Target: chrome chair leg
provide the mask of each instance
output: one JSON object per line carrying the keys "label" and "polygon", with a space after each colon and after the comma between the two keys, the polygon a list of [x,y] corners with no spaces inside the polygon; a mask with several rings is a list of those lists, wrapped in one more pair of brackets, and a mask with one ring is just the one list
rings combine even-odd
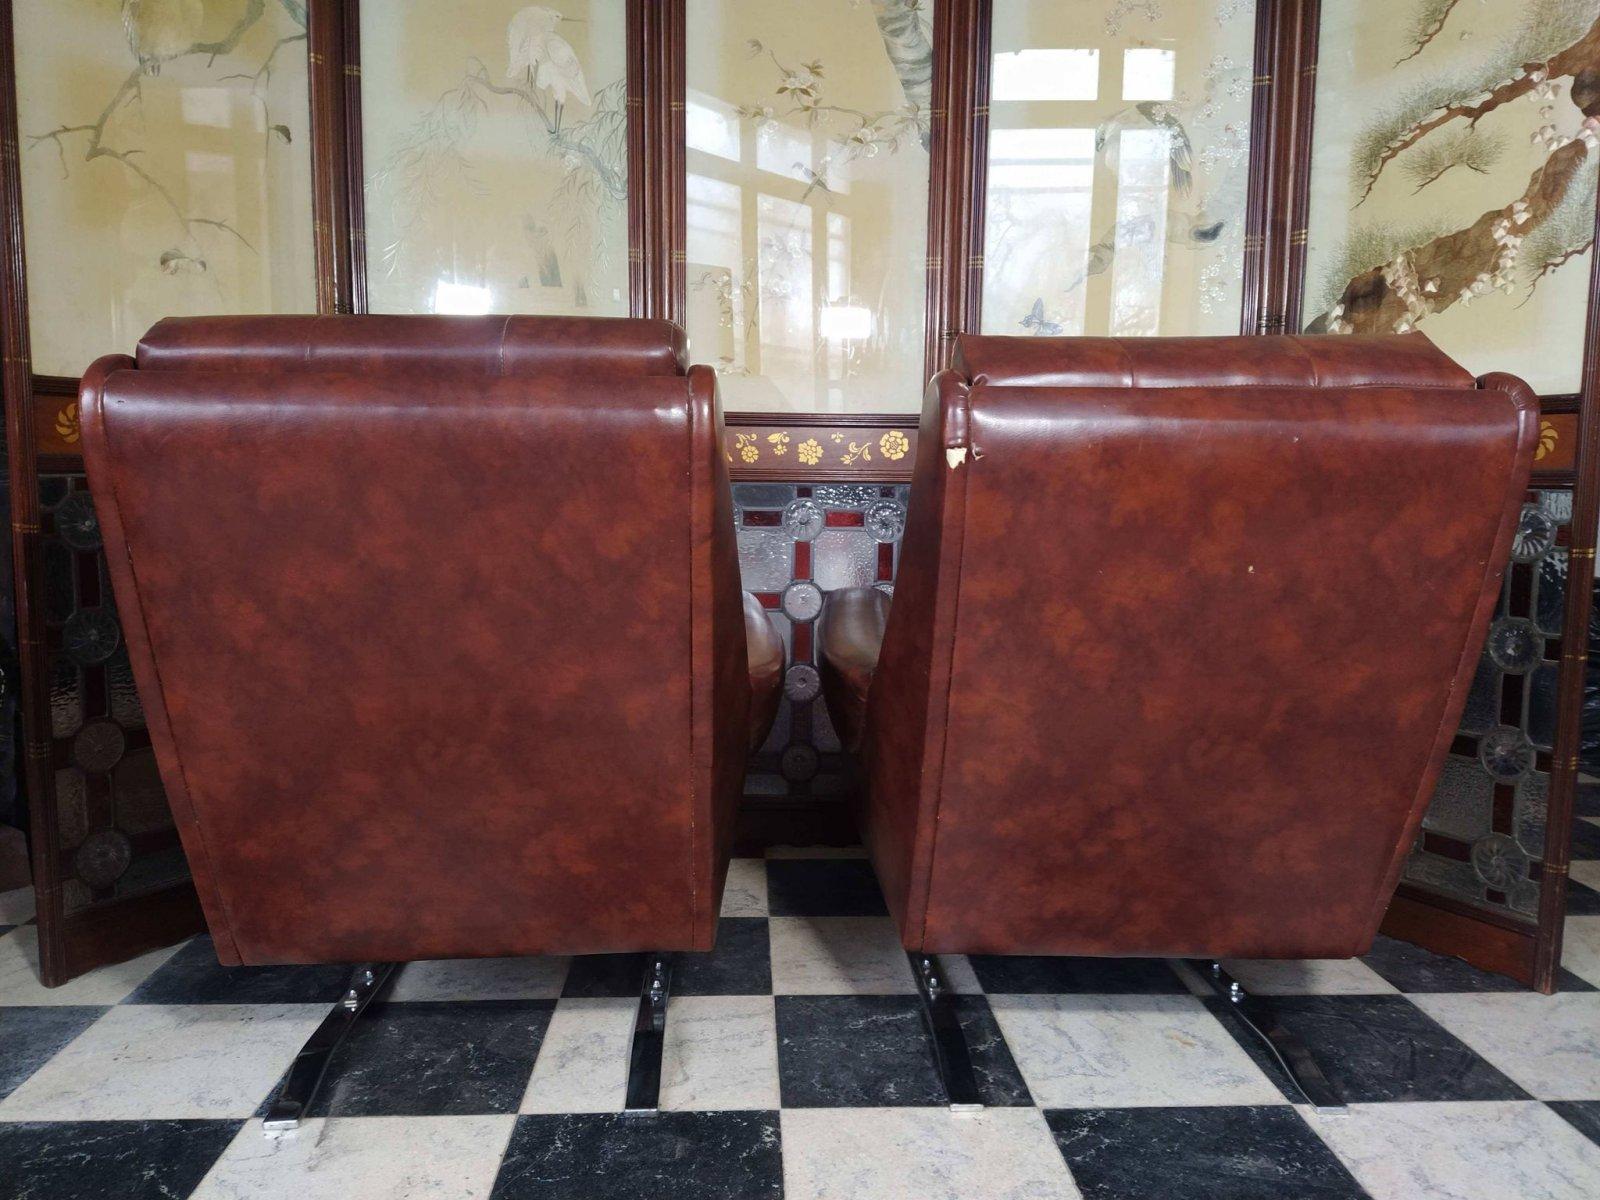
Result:
{"label": "chrome chair leg", "polygon": [[312,1104],[321,1086],[332,1055],[370,1003],[389,981],[398,965],[391,962],[363,964],[355,968],[347,991],[299,1051],[280,1091],[264,1119],[264,1130],[270,1133],[296,1129]]}
{"label": "chrome chair leg", "polygon": [[909,951],[908,956],[915,976],[924,1020],[928,1030],[934,1060],[952,1112],[977,1112],[984,1107],[980,1097],[968,1043],[959,1022],[948,985],[936,956]]}
{"label": "chrome chair leg", "polygon": [[646,957],[645,967],[629,1052],[629,1067],[624,1114],[631,1116],[651,1115],[658,1111],[659,1103],[667,1005],[670,991],[671,961],[665,954],[651,954]]}
{"label": "chrome chair leg", "polygon": [[1343,1115],[1348,1113],[1348,1107],[1341,1094],[1328,1078],[1302,1041],[1283,1026],[1270,1000],[1249,994],[1238,981],[1232,978],[1218,961],[1188,960],[1188,965],[1217,996],[1228,1001],[1232,1011],[1260,1038],[1294,1084],[1317,1113],[1327,1115]]}

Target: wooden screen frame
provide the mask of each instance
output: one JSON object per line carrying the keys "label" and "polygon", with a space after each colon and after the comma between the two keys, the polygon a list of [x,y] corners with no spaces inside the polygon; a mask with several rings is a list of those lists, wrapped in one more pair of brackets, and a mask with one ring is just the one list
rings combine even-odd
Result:
{"label": "wooden screen frame", "polygon": [[[55,859],[55,803],[48,718],[48,665],[43,638],[38,473],[81,468],[75,428],[77,380],[33,375],[29,355],[27,287],[22,224],[12,0],[0,0],[0,337],[12,494],[12,539],[21,680],[23,784],[30,803],[43,982],[55,985],[90,968],[166,943],[202,927],[192,886],[185,884],[67,916],[63,911]],[[1271,334],[1300,328],[1320,0],[1257,0],[1240,333]],[[925,375],[941,366],[956,335],[980,327],[992,0],[934,0],[934,66],[928,214]],[[685,0],[627,0],[628,250],[631,313],[682,321],[686,306]],[[362,151],[359,0],[311,0],[307,37],[317,307],[326,313],[367,311]],[[1599,483],[1600,267],[1592,266],[1581,392],[1543,399],[1549,447],[1535,481],[1575,490],[1549,829],[1571,829]],[[1554,838],[1546,848],[1541,908],[1536,926],[1402,887],[1384,928],[1550,992],[1559,962],[1570,839]],[[866,447],[897,431],[915,432],[915,414],[852,414],[728,413],[729,437],[824,436]],[[802,465],[794,457],[733,462],[735,479],[906,481],[913,455],[905,451]]]}

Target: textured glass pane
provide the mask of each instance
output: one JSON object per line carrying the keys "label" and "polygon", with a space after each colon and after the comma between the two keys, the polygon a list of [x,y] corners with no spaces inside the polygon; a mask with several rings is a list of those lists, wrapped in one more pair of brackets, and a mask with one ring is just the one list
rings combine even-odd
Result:
{"label": "textured glass pane", "polygon": [[1500,703],[1500,673],[1488,656],[1483,654],[1479,660],[1459,728],[1466,733],[1484,733],[1498,723]]}
{"label": "textured glass pane", "polygon": [[362,93],[369,302],[376,312],[506,312],[620,315],[628,313],[625,38],[625,0],[555,0],[533,7],[514,0],[449,5],[435,0],[387,0],[361,6]]}
{"label": "textured glass pane", "polygon": [[1516,840],[1527,854],[1536,859],[1542,859],[1545,848],[1548,802],[1549,775],[1535,771],[1529,773],[1516,787],[1513,811],[1513,818]]}
{"label": "textured glass pane", "polygon": [[812,574],[817,584],[825,590],[852,587],[868,586],[876,580],[878,544],[870,534],[858,529],[831,529],[818,536],[813,545]]}
{"label": "textured glass pane", "polygon": [[1535,617],[1537,626],[1546,634],[1559,637],[1563,629],[1566,581],[1568,574],[1568,555],[1565,548],[1556,548],[1539,561]]}
{"label": "textured glass pane", "polygon": [[15,0],[16,65],[33,370],[44,374],[79,375],[99,354],[132,350],[139,336],[162,316],[227,312],[310,312],[315,307],[304,4],[182,0]]}
{"label": "textured glass pane", "polygon": [[1433,799],[1424,820],[1424,828],[1465,841],[1473,841],[1491,829],[1494,781],[1475,760],[1450,755],[1445,759]]}
{"label": "textured glass pane", "polygon": [[65,655],[52,655],[50,663],[50,695],[52,735],[56,738],[72,737],[82,725],[84,718],[84,705],[82,671]]}
{"label": "textured glass pane", "polygon": [[1238,332],[1249,141],[1254,4],[1246,0],[1208,0],[1184,4],[1060,3],[1055,0],[1001,0],[994,13],[982,329],[998,334],[1230,334]]}
{"label": "textured glass pane", "polygon": [[742,587],[746,590],[756,592],[780,592],[792,577],[792,542],[786,534],[776,530],[741,530],[738,535]]}
{"label": "textured glass pane", "polygon": [[1576,391],[1579,384],[1596,188],[1596,131],[1584,121],[1600,115],[1592,78],[1600,63],[1600,0],[1478,0],[1474,4],[1421,4],[1382,0],[1347,0],[1321,7],[1304,324],[1311,331],[1381,333],[1419,328],[1474,372],[1515,371],[1541,393]]}
{"label": "textured glass pane", "polygon": [[1545,663],[1536,668],[1530,679],[1525,720],[1529,740],[1539,748],[1549,750],[1553,748],[1557,715],[1557,689],[1559,674],[1557,663]]}
{"label": "textured glass pane", "polygon": [[1403,875],[1405,881],[1459,899],[1482,903],[1485,896],[1485,887],[1469,863],[1430,855],[1416,855],[1408,862]]}
{"label": "textured glass pane", "polygon": [[923,0],[824,0],[798,5],[785,0],[689,0],[687,15],[687,321],[696,360],[717,365],[727,408],[748,410],[907,411],[920,406],[923,356],[932,6]]}

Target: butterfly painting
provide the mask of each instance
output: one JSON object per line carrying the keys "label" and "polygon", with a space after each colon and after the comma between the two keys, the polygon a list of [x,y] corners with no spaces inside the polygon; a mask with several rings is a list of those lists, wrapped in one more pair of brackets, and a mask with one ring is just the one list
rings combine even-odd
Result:
{"label": "butterfly painting", "polygon": [[1063,326],[1058,322],[1048,319],[1044,309],[1042,296],[1035,300],[1029,313],[1019,323],[1035,336],[1051,336],[1060,335],[1063,331]]}

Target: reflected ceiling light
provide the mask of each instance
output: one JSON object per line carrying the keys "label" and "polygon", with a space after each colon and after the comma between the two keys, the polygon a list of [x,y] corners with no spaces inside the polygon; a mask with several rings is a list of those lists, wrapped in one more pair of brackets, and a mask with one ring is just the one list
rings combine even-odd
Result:
{"label": "reflected ceiling light", "polygon": [[492,311],[492,291],[488,287],[458,283],[441,279],[436,282],[432,300],[432,309],[435,314],[456,315],[482,315]]}
{"label": "reflected ceiling light", "polygon": [[830,341],[863,340],[871,337],[873,330],[873,314],[869,308],[859,305],[840,305],[831,304],[823,306],[820,312],[820,333],[823,338]]}

